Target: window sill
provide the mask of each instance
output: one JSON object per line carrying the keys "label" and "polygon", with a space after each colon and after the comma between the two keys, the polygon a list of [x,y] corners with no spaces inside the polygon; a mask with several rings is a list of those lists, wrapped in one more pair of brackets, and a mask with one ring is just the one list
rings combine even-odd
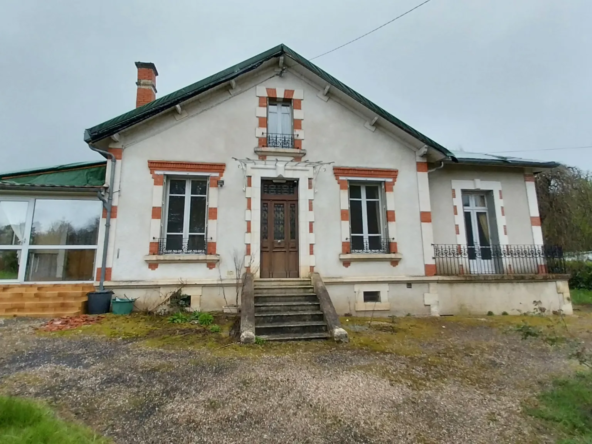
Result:
{"label": "window sill", "polygon": [[356,302],[355,305],[355,311],[390,311],[391,307],[390,303],[374,303],[372,302],[368,303],[360,302]]}
{"label": "window sill", "polygon": [[380,261],[397,262],[402,259],[402,255],[399,253],[354,253],[352,254],[340,254],[339,257],[340,261],[345,262],[367,262]]}
{"label": "window sill", "polygon": [[144,256],[144,260],[149,263],[215,263],[220,261],[220,255],[192,254],[167,254],[165,255],[148,255]]}
{"label": "window sill", "polygon": [[306,150],[300,149],[288,148],[270,147],[265,148],[255,148],[255,153],[259,155],[265,155],[283,157],[302,157],[306,155]]}

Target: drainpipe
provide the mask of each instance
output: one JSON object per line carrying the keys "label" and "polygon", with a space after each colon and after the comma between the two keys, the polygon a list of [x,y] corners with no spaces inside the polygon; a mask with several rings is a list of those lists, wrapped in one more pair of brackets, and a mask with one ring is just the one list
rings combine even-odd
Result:
{"label": "drainpipe", "polygon": [[102,202],[107,211],[106,217],[104,241],[102,258],[99,291],[103,291],[106,271],[106,265],[109,241],[111,212],[112,212],[113,190],[115,179],[116,158],[113,154],[103,150],[101,150],[89,144],[90,149],[98,153],[108,157],[111,161],[111,171],[106,199],[103,193],[98,191],[98,197]]}
{"label": "drainpipe", "polygon": [[441,161],[440,165],[432,169],[430,169],[426,172],[430,173],[440,169],[444,167],[444,161]]}

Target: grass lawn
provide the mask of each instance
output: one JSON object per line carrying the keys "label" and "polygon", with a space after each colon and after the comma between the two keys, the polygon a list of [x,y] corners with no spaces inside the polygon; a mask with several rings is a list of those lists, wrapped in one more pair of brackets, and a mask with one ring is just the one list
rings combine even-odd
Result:
{"label": "grass lawn", "polygon": [[565,437],[558,443],[569,444],[592,443],[592,372],[577,374],[571,378],[555,380],[551,389],[542,393],[538,397],[538,406],[527,410],[529,414],[542,420]]}
{"label": "grass lawn", "polygon": [[592,290],[580,289],[572,289],[570,292],[573,304],[592,304]]}
{"label": "grass lawn", "polygon": [[38,443],[49,444],[84,444],[88,443],[107,444],[107,440],[80,426],[67,423],[56,418],[50,410],[40,404],[30,401],[12,397],[0,396],[0,443],[7,444],[34,444]]}
{"label": "grass lawn", "polygon": [[0,270],[0,280],[3,279],[17,279],[18,275],[18,273],[14,271],[2,270]]}

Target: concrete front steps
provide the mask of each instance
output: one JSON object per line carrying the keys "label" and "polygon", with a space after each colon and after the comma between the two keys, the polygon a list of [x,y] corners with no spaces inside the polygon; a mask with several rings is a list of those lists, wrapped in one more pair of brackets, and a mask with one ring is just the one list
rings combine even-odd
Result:
{"label": "concrete front steps", "polygon": [[0,317],[14,316],[23,317],[49,317],[72,316],[84,313],[88,292],[94,291],[94,286],[89,284],[56,284],[38,285],[17,284],[0,286]]}
{"label": "concrete front steps", "polygon": [[268,341],[279,341],[325,339],[330,337],[325,319],[310,279],[261,279],[254,282],[255,330],[256,336]]}

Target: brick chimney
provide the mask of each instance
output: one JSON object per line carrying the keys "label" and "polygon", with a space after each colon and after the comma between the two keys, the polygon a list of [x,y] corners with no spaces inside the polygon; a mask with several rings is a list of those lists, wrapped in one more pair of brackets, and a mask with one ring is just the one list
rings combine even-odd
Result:
{"label": "brick chimney", "polygon": [[155,100],[156,96],[156,76],[158,76],[157,70],[154,64],[149,62],[135,62],[138,74],[136,83],[137,87],[136,109]]}

